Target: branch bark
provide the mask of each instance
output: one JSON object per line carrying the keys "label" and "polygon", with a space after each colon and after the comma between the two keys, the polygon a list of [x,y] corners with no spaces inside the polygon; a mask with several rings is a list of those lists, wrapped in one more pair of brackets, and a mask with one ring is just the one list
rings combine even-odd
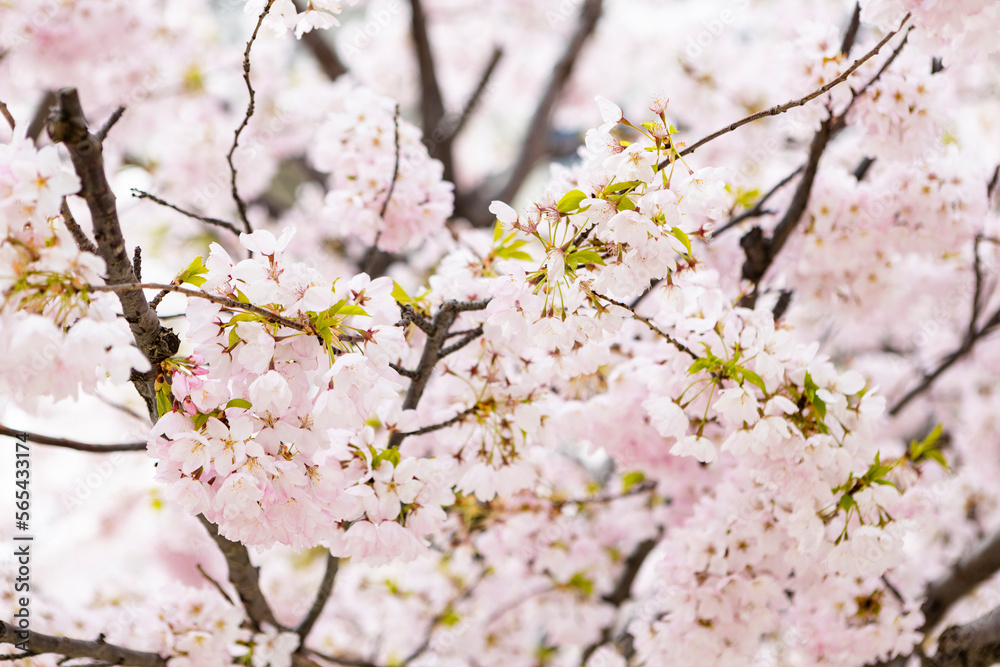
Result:
{"label": "branch bark", "polygon": [[[134,667],[166,667],[167,659],[155,653],[137,651],[108,643],[101,638],[91,641],[52,636],[32,631],[22,631],[28,633],[25,641],[20,635],[21,631],[13,624],[0,621],[0,644],[20,644],[26,641],[30,652],[24,655],[56,654],[71,658],[89,658],[102,661],[106,664],[123,665]],[[15,659],[21,656],[3,656],[10,659]]]}
{"label": "branch bark", "polygon": [[[106,177],[103,161],[103,145],[99,137],[89,131],[76,88],[65,88],[56,93],[57,104],[49,120],[48,131],[53,141],[64,144],[68,150],[76,172],[82,185],[79,195],[85,199],[91,214],[97,246],[107,268],[106,282],[109,286],[138,283],[122,234],[114,196]],[[155,366],[177,352],[180,340],[171,329],[162,326],[155,312],[149,305],[140,288],[117,291],[118,297],[137,345],[154,367],[153,372],[133,375],[133,383],[146,402],[150,417],[155,423],[157,416],[154,387]]]}
{"label": "branch bark", "polygon": [[302,638],[302,646],[322,612],[332,593],[336,576],[339,570],[340,559],[328,553],[325,573],[317,592],[316,597],[308,613],[294,631]]}
{"label": "branch bark", "polygon": [[924,624],[920,628],[921,632],[928,633],[940,622],[952,605],[1000,570],[1000,529],[978,544],[960,558],[948,572],[929,584],[926,589],[926,598],[921,608],[925,618]]}
{"label": "branch bark", "polygon": [[[484,309],[489,302],[489,298],[476,301],[447,301],[440,306],[430,325],[430,329],[417,369],[405,374],[412,379],[401,409],[405,410],[416,408],[437,363],[443,356],[443,346],[448,337],[450,328],[461,312]],[[408,434],[404,432],[395,432],[389,437],[388,448],[397,448]]]}
{"label": "branch bark", "polygon": [[[326,30],[312,30],[302,35],[301,41],[310,52],[325,75],[332,81],[347,73],[348,70],[333,47],[329,44]],[[301,13],[305,11],[305,6],[301,0],[293,0],[297,11]]]}
{"label": "branch bark", "polygon": [[254,628],[259,631],[262,624],[267,623],[279,629],[284,629],[276,620],[259,586],[259,569],[250,562],[247,548],[240,543],[230,541],[219,533],[217,526],[201,515],[197,516],[219,547],[226,559],[229,571],[229,580],[233,585]]}
{"label": "branch bark", "polygon": [[0,424],[0,436],[7,436],[13,438],[24,437],[34,443],[88,452],[102,453],[126,451],[145,451],[147,447],[145,443],[140,442],[119,444],[104,445],[84,443],[72,440],[41,435],[24,431],[17,431]]}
{"label": "branch bark", "polygon": [[923,658],[924,666],[943,667],[988,667],[1000,661],[1000,606],[978,619],[961,626],[952,626],[944,631],[938,641],[938,651],[934,656]]}
{"label": "branch bark", "polygon": [[534,113],[508,180],[493,199],[510,201],[517,192],[534,165],[545,153],[548,145],[552,113],[585,45],[594,31],[602,11],[602,0],[586,0],[582,6],[576,28],[565,50],[555,65],[551,76],[541,99]]}

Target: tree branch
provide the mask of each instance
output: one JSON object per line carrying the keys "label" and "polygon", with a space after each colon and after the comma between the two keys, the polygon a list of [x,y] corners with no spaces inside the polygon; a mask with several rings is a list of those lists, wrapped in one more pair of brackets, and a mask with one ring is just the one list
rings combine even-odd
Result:
{"label": "tree branch", "polygon": [[[14,660],[34,655],[49,654],[63,655],[67,658],[89,658],[103,661],[108,664],[123,665],[134,667],[166,667],[167,659],[154,653],[133,650],[108,643],[101,637],[93,641],[88,641],[48,635],[32,631],[21,631],[13,624],[0,621],[0,644],[20,644],[26,641],[29,649],[27,654],[8,656],[0,656],[0,660]],[[22,639],[21,632],[27,633],[27,639]]]}
{"label": "tree branch", "polygon": [[562,55],[555,65],[547,86],[537,106],[521,145],[521,149],[506,183],[492,199],[511,201],[534,165],[546,151],[552,113],[571,74],[583,48],[594,31],[602,11],[602,0],[585,0],[581,10],[576,29]]}
{"label": "tree branch", "polygon": [[67,199],[63,197],[60,210],[63,221],[80,250],[99,256],[100,252],[96,245],[90,240],[76,221],[71,211],[68,206]]}
{"label": "tree branch", "polygon": [[233,143],[227,156],[227,160],[231,174],[231,193],[238,210],[239,218],[243,223],[246,233],[251,233],[252,229],[246,214],[246,204],[239,195],[236,181],[237,177],[237,171],[233,161],[233,156],[238,146],[240,134],[247,125],[255,110],[255,92],[250,81],[250,55],[252,47],[261,26],[275,0],[268,0],[259,17],[257,23],[245,49],[243,64],[243,75],[249,95],[249,102],[243,120],[235,132]]}
{"label": "tree branch", "polygon": [[729,229],[739,225],[743,220],[768,214],[763,208],[764,204],[781,188],[789,182],[804,169],[805,165],[801,165],[776,184],[764,195],[759,199],[753,207],[736,216],[733,217],[720,228],[712,233],[714,237],[718,236]]}
{"label": "tree branch", "polygon": [[[403,410],[413,409],[417,406],[436,365],[442,356],[442,348],[451,326],[461,312],[485,309],[491,299],[481,300],[460,302],[452,300],[441,304],[431,323],[432,331],[428,334],[420,360],[413,376],[402,406]],[[388,448],[397,448],[408,435],[403,432],[393,432],[389,439]]]}
{"label": "tree branch", "polygon": [[[79,195],[85,199],[90,210],[98,249],[106,264],[108,275],[106,280],[109,286],[131,285],[137,282],[120,227],[114,195],[105,175],[102,152],[103,147],[99,137],[89,132],[76,89],[66,88],[57,93],[57,105],[49,120],[48,131],[53,141],[66,145],[82,186]],[[171,329],[163,327],[139,288],[127,288],[117,292],[126,319],[139,348],[154,367],[162,361],[176,353],[180,342]],[[150,418],[155,422],[157,418],[153,385],[156,373],[134,374],[133,383],[146,402]]]}
{"label": "tree branch", "polygon": [[[803,105],[827,92],[835,86],[844,81],[865,62],[878,53],[885,44],[893,37],[898,34],[910,17],[909,12],[901,23],[900,27],[884,36],[868,53],[858,59],[839,76],[816,90],[801,98],[784,103],[750,115],[723,128],[699,140],[693,144],[680,151],[680,156],[684,156],[694,152],[698,148],[717,138],[735,130],[744,125],[766,117],[779,115],[789,110]],[[664,169],[670,162],[666,160],[658,166]]]}
{"label": "tree branch", "polygon": [[250,561],[246,547],[240,543],[231,541],[220,534],[216,525],[212,523],[200,513],[199,519],[221,550],[228,564],[229,580],[233,585],[254,628],[259,631],[262,624],[266,623],[283,630],[286,629],[277,622],[259,586],[259,570]]}
{"label": "tree branch", "polygon": [[1,99],[0,101],[0,113],[9,125],[12,131],[16,129],[16,123],[7,106]]}
{"label": "tree branch", "polygon": [[145,451],[147,447],[145,442],[141,442],[105,445],[83,443],[72,440],[41,435],[29,432],[15,430],[0,424],[0,436],[5,436],[13,438],[25,438],[30,441],[39,444],[60,447],[80,451],[98,453],[103,453],[127,451]]}
{"label": "tree branch", "polygon": [[424,142],[432,158],[441,160],[444,167],[444,180],[454,181],[453,166],[450,150],[450,142],[435,141],[432,136],[445,114],[445,109],[436,71],[433,54],[428,34],[427,19],[421,0],[410,0],[412,21],[412,33],[419,71],[421,96],[421,117]]}
{"label": "tree branch", "polygon": [[456,423],[463,421],[466,417],[475,413],[480,408],[478,403],[460,412],[448,420],[433,425],[427,426],[411,431],[398,433],[403,437],[417,436],[443,429]]}
{"label": "tree branch", "polygon": [[943,575],[928,585],[925,592],[926,599],[920,608],[926,620],[919,630],[925,634],[931,632],[942,619],[952,605],[1000,570],[1000,529],[983,540],[966,553]]}
{"label": "tree branch", "polygon": [[653,324],[649,319],[639,315],[629,305],[606,296],[595,292],[594,295],[612,304],[623,308],[627,310],[632,314],[633,318],[643,323],[651,330],[679,350],[694,359],[700,358],[685,345],[660,329]]}
{"label": "tree branch", "polygon": [[160,205],[174,210],[187,217],[194,219],[228,230],[238,237],[241,232],[233,223],[215,218],[203,216],[191,212],[169,203],[147,192],[135,188],[131,188],[133,196],[140,199],[148,199]]}
{"label": "tree branch", "polygon": [[[336,52],[327,41],[327,30],[312,30],[303,34],[301,40],[315,59],[320,68],[332,82],[341,76],[349,71]],[[306,10],[301,0],[294,0],[296,11],[300,14]]]}
{"label": "tree branch", "polygon": [[304,645],[306,639],[322,612],[333,591],[336,576],[339,570],[340,559],[328,553],[325,572],[312,605],[307,614],[294,631],[302,640],[301,645]]}
{"label": "tree branch", "polygon": [[480,77],[477,85],[454,123],[443,127],[439,126],[437,130],[445,133],[441,141],[451,141],[461,132],[471,115],[478,106],[490,80],[503,55],[503,50],[498,45],[493,51],[486,67]]}
{"label": "tree branch", "polygon": [[951,626],[943,632],[938,641],[938,649],[936,654],[923,660],[924,665],[932,665],[936,667],[988,667],[1000,661],[1000,606],[985,615],[971,622],[961,626]]}

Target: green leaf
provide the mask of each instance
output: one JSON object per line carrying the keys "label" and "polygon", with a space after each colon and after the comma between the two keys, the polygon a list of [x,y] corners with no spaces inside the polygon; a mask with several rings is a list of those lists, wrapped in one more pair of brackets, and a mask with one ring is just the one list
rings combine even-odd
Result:
{"label": "green leaf", "polygon": [[240,398],[234,398],[229,401],[226,405],[226,409],[233,408],[237,408],[250,409],[252,405],[248,400]]}
{"label": "green leaf", "polygon": [[674,226],[671,230],[671,234],[676,238],[683,244],[686,249],[688,254],[691,255],[692,253],[692,249],[690,240],[686,233],[678,227]]}
{"label": "green leaf", "polygon": [[605,189],[605,193],[612,193],[623,192],[634,188],[640,184],[640,181],[636,180],[629,181],[625,181],[618,183],[609,184]]}
{"label": "green leaf", "polygon": [[199,255],[178,275],[176,281],[181,284],[186,283],[194,285],[199,287],[207,281],[201,275],[207,273],[207,269],[203,262],[203,258]]}
{"label": "green leaf", "polygon": [[173,407],[172,398],[172,393],[169,386],[165,386],[156,393],[156,404],[158,415],[162,416],[172,411]]}
{"label": "green leaf", "polygon": [[[405,290],[396,282],[394,281],[394,286],[391,295],[397,302],[405,304],[413,304],[414,302],[413,298],[407,294]],[[496,224],[499,228],[499,223]]]}
{"label": "green leaf", "polygon": [[639,471],[631,471],[622,476],[623,492],[627,493],[635,487],[641,484],[645,481],[645,476],[643,472]]}
{"label": "green leaf", "polygon": [[493,242],[495,246],[501,238],[503,234],[503,227],[502,223],[498,219],[495,224],[493,230]]}
{"label": "green leaf", "polygon": [[199,413],[194,416],[193,420],[195,428],[198,429],[202,428],[207,422],[210,417],[211,416],[207,414]]}
{"label": "green leaf", "polygon": [[595,250],[584,249],[572,252],[565,257],[565,261],[568,266],[574,267],[578,264],[592,264],[604,266],[605,262]]}
{"label": "green leaf", "polygon": [[699,358],[689,367],[687,371],[689,375],[693,374],[705,369],[713,367],[713,361],[709,358]]}
{"label": "green leaf", "polygon": [[580,190],[571,190],[564,195],[557,204],[557,208],[560,213],[565,213],[567,214],[578,209],[581,202],[588,196]]}
{"label": "green leaf", "polygon": [[439,622],[446,627],[451,627],[457,624],[461,621],[461,618],[450,604],[449,604],[442,613],[439,618]]}
{"label": "green leaf", "polygon": [[747,369],[742,369],[741,373],[744,380],[747,381],[761,389],[761,390],[765,395],[768,393],[764,382],[760,376],[754,372]]}
{"label": "green leaf", "polygon": [[586,596],[592,596],[594,589],[594,582],[579,573],[575,573],[568,583],[568,586],[581,592]]}
{"label": "green leaf", "polygon": [[627,196],[623,196],[617,203],[617,208],[619,211],[626,210],[635,210],[637,207],[635,203]]}

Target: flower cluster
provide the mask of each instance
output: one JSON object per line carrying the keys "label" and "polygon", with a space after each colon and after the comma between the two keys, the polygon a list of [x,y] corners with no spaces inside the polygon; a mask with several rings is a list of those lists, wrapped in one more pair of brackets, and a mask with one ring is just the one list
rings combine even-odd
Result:
{"label": "flower cluster", "polygon": [[442,180],[443,167],[439,161],[430,158],[417,127],[400,117],[394,101],[346,80],[337,84],[339,94],[332,96],[341,106],[330,110],[309,149],[309,157],[316,169],[328,174],[328,190],[322,214],[324,226],[328,225],[335,235],[342,238],[355,238],[390,252],[417,247],[428,234],[440,230],[453,210],[453,184]]}
{"label": "flower cluster", "polygon": [[[216,244],[206,261],[196,260],[179,280],[200,284],[205,294],[230,299],[231,306],[195,298],[187,309],[194,355],[165,362],[172,372],[158,382],[160,414],[149,453],[160,461],[158,478],[171,484],[168,495],[192,513],[204,513],[230,539],[261,546],[282,543],[301,549],[323,542],[340,554],[380,559],[414,556],[422,547],[420,538],[435,531],[443,516],[441,506],[452,502],[449,487],[438,482],[438,465],[431,460],[401,459],[397,451],[373,448],[369,419],[384,419],[398,396],[399,376],[389,365],[403,353],[401,332],[388,324],[399,318],[389,278],[372,281],[363,273],[337,287],[303,264],[283,260],[290,233],[278,239],[264,229],[240,238],[244,246],[258,255],[236,263]],[[243,303],[267,304],[267,311],[239,309]]]}
{"label": "flower cluster", "polygon": [[0,145],[0,334],[6,342],[10,362],[0,379],[0,394],[30,401],[34,396],[49,395],[59,398],[76,395],[80,387],[88,391],[107,376],[117,383],[127,380],[131,369],[148,370],[148,362],[134,346],[126,328],[115,319],[113,295],[95,296],[87,292],[87,285],[102,284],[103,259],[78,248],[62,217],[70,214],[64,198],[80,189],[80,180],[60,162],[54,145],[37,150],[31,142],[19,134],[10,144]]}

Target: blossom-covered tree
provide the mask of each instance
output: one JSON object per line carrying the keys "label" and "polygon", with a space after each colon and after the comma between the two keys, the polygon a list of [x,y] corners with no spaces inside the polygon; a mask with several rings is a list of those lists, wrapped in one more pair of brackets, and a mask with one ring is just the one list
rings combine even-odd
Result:
{"label": "blossom-covered tree", "polygon": [[722,0],[707,2],[384,0],[14,0],[0,3],[0,185],[0,434],[4,441],[0,658],[15,665],[304,666],[989,665],[1000,661],[1000,383],[1000,293],[1000,4],[983,0]]}

